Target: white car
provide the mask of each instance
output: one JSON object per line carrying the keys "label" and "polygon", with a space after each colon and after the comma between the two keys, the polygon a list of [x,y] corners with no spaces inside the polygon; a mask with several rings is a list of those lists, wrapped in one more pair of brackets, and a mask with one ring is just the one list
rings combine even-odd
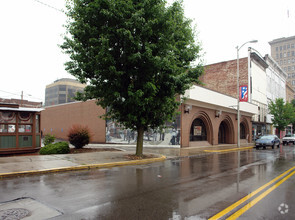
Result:
{"label": "white car", "polygon": [[295,144],[295,134],[289,134],[285,135],[285,136],[282,140],[283,145],[285,145],[290,143]]}

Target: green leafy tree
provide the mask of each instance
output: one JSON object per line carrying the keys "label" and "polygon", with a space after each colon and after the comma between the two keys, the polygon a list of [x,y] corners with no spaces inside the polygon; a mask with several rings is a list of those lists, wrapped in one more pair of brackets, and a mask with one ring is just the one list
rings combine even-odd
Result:
{"label": "green leafy tree", "polygon": [[272,114],[273,115],[272,122],[274,126],[278,129],[280,135],[280,131],[284,130],[290,123],[294,122],[295,116],[294,108],[292,104],[290,103],[285,103],[283,99],[281,98],[279,98],[274,101],[276,102],[271,102],[268,107],[269,109],[270,114]]}
{"label": "green leafy tree", "polygon": [[71,0],[67,6],[67,15],[69,19],[67,26],[67,35],[61,48],[70,56],[70,61],[65,64],[68,72],[78,78],[80,82],[88,84],[83,93],[77,97],[82,100],[96,99],[98,105],[108,109],[105,118],[115,120],[126,127],[137,131],[138,135],[136,152],[136,156],[142,156],[143,148],[143,135],[145,130],[157,128],[162,125],[168,120],[172,120],[179,105],[176,99],[177,95],[183,94],[194,83],[199,83],[198,78],[204,70],[200,63],[191,64],[200,58],[200,47],[195,41],[195,32],[191,26],[191,21],[185,17],[182,2],[175,2],[168,7],[165,0]]}
{"label": "green leafy tree", "polygon": [[[294,98],[291,102],[291,103],[293,107],[295,112],[295,100]],[[295,124],[295,117],[294,120],[290,123],[292,123],[293,131],[294,134]]]}

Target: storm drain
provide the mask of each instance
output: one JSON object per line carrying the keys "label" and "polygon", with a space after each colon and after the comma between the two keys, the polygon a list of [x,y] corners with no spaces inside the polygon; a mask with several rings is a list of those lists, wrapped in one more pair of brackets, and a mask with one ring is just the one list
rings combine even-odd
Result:
{"label": "storm drain", "polygon": [[14,220],[19,220],[31,215],[30,211],[26,209],[20,208],[10,208],[12,209],[0,210],[0,219],[3,220],[13,219]]}
{"label": "storm drain", "polygon": [[45,219],[52,218],[63,214],[57,210],[47,206],[31,198],[20,198],[18,199],[2,203],[0,203],[0,220],[11,220],[32,219]]}

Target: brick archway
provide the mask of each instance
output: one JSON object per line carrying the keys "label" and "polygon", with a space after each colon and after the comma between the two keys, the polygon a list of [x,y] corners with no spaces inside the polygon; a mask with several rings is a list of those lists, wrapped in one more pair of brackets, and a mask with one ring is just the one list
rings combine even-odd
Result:
{"label": "brick archway", "polygon": [[193,117],[190,124],[190,131],[191,131],[193,124],[196,119],[200,119],[204,124],[206,128],[206,134],[208,143],[212,145],[213,143],[213,128],[212,123],[210,117],[206,112],[202,111],[199,112],[193,116]]}
{"label": "brick archway", "polygon": [[[244,126],[245,130],[245,138],[241,138],[241,139],[245,139],[249,144],[251,141],[250,132],[251,132],[249,124],[249,122],[244,118],[243,117],[240,123],[240,127]],[[241,132],[240,133],[241,135]]]}
{"label": "brick archway", "polygon": [[221,121],[219,125],[218,134],[218,144],[233,144],[235,143],[234,138],[235,137],[234,132],[234,126],[231,117],[230,118],[227,114]]}

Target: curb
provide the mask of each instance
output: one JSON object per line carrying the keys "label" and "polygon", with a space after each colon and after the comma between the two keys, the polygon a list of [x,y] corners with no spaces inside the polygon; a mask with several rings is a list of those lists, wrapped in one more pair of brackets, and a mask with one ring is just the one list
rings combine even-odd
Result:
{"label": "curb", "polygon": [[239,151],[253,149],[254,147],[252,146],[250,147],[236,148],[231,149],[219,150],[204,150],[204,152],[217,153],[222,153],[234,151]]}
{"label": "curb", "polygon": [[82,165],[69,167],[63,167],[47,169],[39,170],[22,171],[16,172],[4,173],[0,173],[0,179],[7,177],[10,177],[24,175],[29,175],[40,174],[51,173],[69,171],[87,170],[91,169],[102,168],[108,168],[120,166],[137,165],[151,163],[156,162],[160,162],[166,160],[166,156],[160,156],[162,157],[148,159],[138,160],[125,161],[109,163],[95,164]]}

